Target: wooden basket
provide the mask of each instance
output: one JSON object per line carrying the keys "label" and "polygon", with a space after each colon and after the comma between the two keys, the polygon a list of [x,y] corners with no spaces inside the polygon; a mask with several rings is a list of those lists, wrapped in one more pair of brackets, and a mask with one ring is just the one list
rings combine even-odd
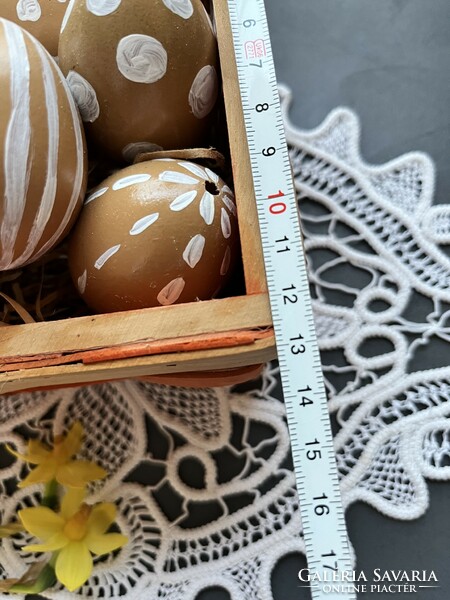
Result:
{"label": "wooden basket", "polygon": [[124,312],[4,327],[0,328],[0,393],[65,386],[126,378],[149,377],[158,381],[177,384],[226,385],[256,376],[260,364],[275,357],[275,344],[265,276],[255,199],[240,96],[230,23],[225,0],[213,0],[215,11],[224,95],[239,223],[246,292],[243,296]]}

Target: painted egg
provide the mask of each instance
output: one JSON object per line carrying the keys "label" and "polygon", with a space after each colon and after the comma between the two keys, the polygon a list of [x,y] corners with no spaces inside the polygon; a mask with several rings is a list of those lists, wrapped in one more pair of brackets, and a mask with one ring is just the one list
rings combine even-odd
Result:
{"label": "painted egg", "polygon": [[57,55],[60,30],[64,15],[68,4],[67,0],[2,0],[0,8],[0,16],[16,23],[25,29],[41,42],[44,46],[53,56]]}
{"label": "painted egg", "polygon": [[120,0],[71,0],[60,37],[59,54],[60,65],[74,94],[90,138],[101,148],[116,158],[131,162],[138,152],[155,150],[184,148],[205,145],[210,123],[209,117],[215,105],[219,87],[217,68],[217,44],[208,14],[200,0]]}
{"label": "painted egg", "polygon": [[17,25],[4,19],[0,19],[0,88],[2,92],[0,96],[0,196],[3,200],[0,204],[0,270],[12,269],[36,260],[60,241],[71,227],[81,206],[86,187],[86,158],[84,138],[78,112],[63,76],[53,59],[38,41]]}
{"label": "painted egg", "polygon": [[117,172],[106,180],[88,196],[69,243],[69,262],[71,274],[80,294],[89,306],[98,312],[108,312],[211,299],[229,279],[238,250],[238,230],[233,191],[213,172],[192,162],[169,159],[156,159],[128,167]]}

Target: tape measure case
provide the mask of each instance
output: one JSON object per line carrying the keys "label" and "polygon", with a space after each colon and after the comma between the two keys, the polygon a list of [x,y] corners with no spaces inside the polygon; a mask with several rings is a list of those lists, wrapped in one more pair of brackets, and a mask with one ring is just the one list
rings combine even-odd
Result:
{"label": "tape measure case", "polygon": [[178,384],[226,385],[247,379],[257,374],[260,364],[276,356],[274,334],[267,290],[254,189],[243,116],[231,28],[226,0],[213,0],[215,15],[234,185],[237,206],[245,284],[245,295],[140,310],[2,327],[0,335],[0,390],[2,394],[26,390],[75,385],[102,381],[141,377],[149,377],[156,381]]}

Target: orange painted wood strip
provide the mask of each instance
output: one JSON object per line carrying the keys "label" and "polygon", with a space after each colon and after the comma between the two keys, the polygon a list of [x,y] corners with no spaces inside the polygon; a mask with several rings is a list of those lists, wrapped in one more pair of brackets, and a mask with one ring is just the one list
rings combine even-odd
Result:
{"label": "orange painted wood strip", "polygon": [[85,352],[83,356],[83,364],[89,364],[118,359],[152,355],[157,354],[177,352],[185,352],[195,350],[207,350],[237,346],[247,345],[252,343],[256,340],[265,338],[272,334],[272,330],[266,330],[264,331],[242,331],[226,332],[212,335],[208,334],[191,337],[187,337],[170,340],[159,341],[144,343],[139,343]]}
{"label": "orange painted wood strip", "polygon": [[257,340],[252,344],[235,347],[137,357],[86,365],[81,362],[54,366],[24,369],[10,373],[0,373],[0,395],[26,389],[31,390],[51,386],[63,386],[69,384],[88,384],[93,382],[174,374],[197,371],[210,371],[239,368],[244,366],[264,363],[274,359],[276,355],[273,335],[261,340]]}
{"label": "orange painted wood strip", "polygon": [[19,370],[53,366],[72,363],[81,362],[86,365],[115,360],[160,354],[166,354],[199,350],[207,350],[242,346],[254,343],[257,340],[272,336],[273,332],[270,328],[262,331],[238,331],[221,333],[212,335],[208,334],[175,339],[127,344],[115,347],[65,354],[58,354],[29,356],[27,361],[24,356],[15,361],[13,356],[6,360],[2,359],[0,366],[0,372],[10,372]]}

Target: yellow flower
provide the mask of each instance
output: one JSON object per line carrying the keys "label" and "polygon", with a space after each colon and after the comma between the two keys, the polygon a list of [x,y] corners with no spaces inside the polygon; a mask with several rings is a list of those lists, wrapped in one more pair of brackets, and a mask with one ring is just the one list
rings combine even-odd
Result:
{"label": "yellow flower", "polygon": [[0,538],[3,538],[12,536],[17,533],[23,532],[24,531],[24,527],[19,523],[13,522],[15,523],[9,523],[0,527]]}
{"label": "yellow flower", "polygon": [[84,460],[73,460],[73,456],[79,452],[82,443],[83,429],[79,422],[75,422],[66,436],[55,436],[53,450],[47,447],[38,440],[29,439],[27,453],[23,455],[13,450],[8,446],[9,452],[18,458],[32,464],[37,465],[24,480],[19,483],[18,487],[22,488],[32,484],[41,483],[47,483],[54,480],[64,486],[84,488],[87,483],[106,477],[107,473],[104,469],[92,462]]}
{"label": "yellow flower", "polygon": [[57,513],[46,507],[42,506],[22,509],[17,513],[25,529],[34,536],[41,539],[44,543],[25,546],[23,550],[31,552],[57,552],[55,567],[56,577],[69,591],[73,591],[86,582],[92,573],[93,565],[92,554],[99,555],[105,555],[125,545],[129,539],[125,536],[117,533],[105,533],[110,526],[115,521],[116,513],[116,508],[114,504],[108,503],[102,503],[92,506],[87,505],[83,501],[85,497],[85,489],[72,488],[64,496],[61,505],[61,511]]}

